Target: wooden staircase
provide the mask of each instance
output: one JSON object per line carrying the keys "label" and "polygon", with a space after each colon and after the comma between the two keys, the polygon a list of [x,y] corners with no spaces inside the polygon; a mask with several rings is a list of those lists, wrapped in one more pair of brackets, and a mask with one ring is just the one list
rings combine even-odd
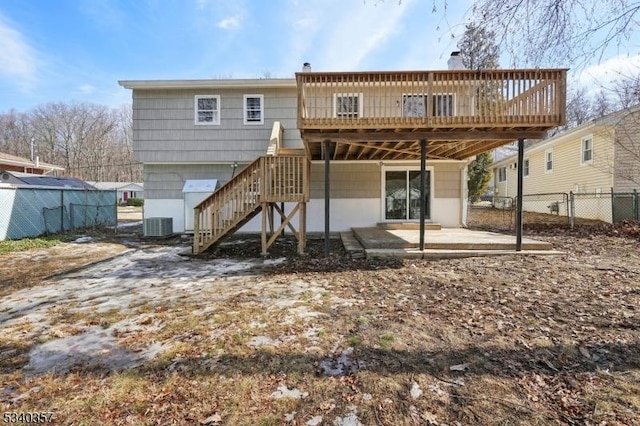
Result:
{"label": "wooden staircase", "polygon": [[[262,251],[265,255],[268,248],[287,225],[298,239],[298,251],[302,253],[305,243],[306,203],[309,199],[309,161],[303,151],[291,150],[285,155],[267,155],[258,158],[210,196],[194,207],[194,231],[193,254],[199,254],[235,231],[259,213],[263,212],[262,229]],[[274,209],[282,216],[282,223],[277,230],[273,232],[273,213]],[[276,203],[297,203],[288,216]],[[291,220],[295,214],[299,215],[299,231],[292,226]],[[267,240],[267,223],[271,224],[271,236]],[[270,220],[266,219],[270,212]]]}

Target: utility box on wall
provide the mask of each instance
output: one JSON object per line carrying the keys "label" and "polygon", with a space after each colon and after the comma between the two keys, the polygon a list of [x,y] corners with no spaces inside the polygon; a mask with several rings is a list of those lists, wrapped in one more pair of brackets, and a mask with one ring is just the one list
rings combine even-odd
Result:
{"label": "utility box on wall", "polygon": [[218,179],[205,179],[197,180],[193,180],[186,180],[182,190],[184,201],[185,232],[192,232],[194,229],[194,210],[195,206],[212,194],[218,187]]}

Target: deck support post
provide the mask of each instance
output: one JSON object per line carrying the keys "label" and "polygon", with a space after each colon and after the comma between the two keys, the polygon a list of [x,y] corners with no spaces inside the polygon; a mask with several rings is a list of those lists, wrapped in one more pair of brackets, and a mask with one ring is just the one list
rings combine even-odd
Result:
{"label": "deck support post", "polygon": [[324,210],[324,223],[325,227],[324,232],[324,254],[327,258],[329,254],[330,232],[330,169],[331,147],[331,141],[327,139],[324,142],[324,182],[325,192],[324,196],[325,200]]}
{"label": "deck support post", "polygon": [[427,143],[426,139],[421,139],[420,142],[420,232],[420,240],[419,247],[422,252],[425,248],[425,227],[426,205],[425,199],[426,191],[426,153]]}
{"label": "deck support post", "polygon": [[523,174],[524,152],[524,139],[520,138],[518,141],[517,172],[517,195],[516,218],[516,251],[522,251],[523,218]]}

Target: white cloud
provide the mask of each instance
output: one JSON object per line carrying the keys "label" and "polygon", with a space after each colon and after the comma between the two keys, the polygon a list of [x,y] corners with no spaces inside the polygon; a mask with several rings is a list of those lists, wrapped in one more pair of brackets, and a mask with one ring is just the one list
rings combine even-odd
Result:
{"label": "white cloud", "polygon": [[4,75],[11,78],[22,90],[30,90],[34,87],[36,80],[37,63],[35,50],[31,47],[20,32],[13,28],[0,16],[0,76]]}
{"label": "white cloud", "polygon": [[638,74],[640,71],[640,55],[631,56],[621,55],[609,59],[599,64],[588,67],[580,73],[579,79],[583,81],[594,80],[605,81],[618,78],[622,76],[627,76],[633,74]]}
{"label": "white cloud", "polygon": [[238,28],[240,26],[240,22],[239,18],[235,17],[227,17],[217,23],[217,26],[222,29],[229,30]]}
{"label": "white cloud", "polygon": [[635,76],[640,75],[640,54],[632,56],[621,55],[611,58],[601,63],[586,68],[577,76],[576,80],[579,85],[587,88],[589,92],[594,93],[604,89],[610,89],[613,83],[618,80]]}
{"label": "white cloud", "polygon": [[341,0],[312,0],[304,2],[289,0],[288,31],[290,33],[288,54],[283,64],[296,70],[306,61],[314,63],[322,70],[356,70],[365,59],[383,45],[397,31],[401,20],[415,0],[404,0],[399,4],[394,1],[376,3],[370,2],[345,2]]}
{"label": "white cloud", "polygon": [[78,89],[80,92],[80,93],[88,95],[94,93],[96,89],[95,87],[89,84],[84,84],[86,85],[79,86]]}

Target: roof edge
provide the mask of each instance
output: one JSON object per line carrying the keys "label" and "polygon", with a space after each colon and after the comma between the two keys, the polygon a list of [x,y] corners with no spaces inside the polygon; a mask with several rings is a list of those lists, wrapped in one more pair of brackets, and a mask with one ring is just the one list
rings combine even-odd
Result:
{"label": "roof edge", "polygon": [[271,88],[296,87],[296,80],[293,78],[280,78],[278,79],[222,79],[218,80],[214,79],[182,80],[119,80],[118,84],[123,87],[129,89],[182,89],[217,88],[221,89],[230,88]]}

